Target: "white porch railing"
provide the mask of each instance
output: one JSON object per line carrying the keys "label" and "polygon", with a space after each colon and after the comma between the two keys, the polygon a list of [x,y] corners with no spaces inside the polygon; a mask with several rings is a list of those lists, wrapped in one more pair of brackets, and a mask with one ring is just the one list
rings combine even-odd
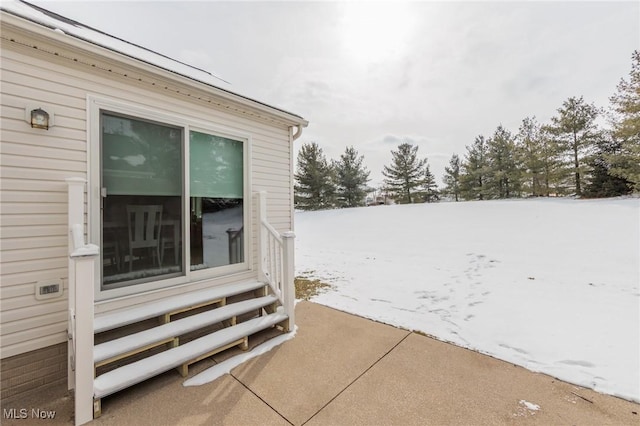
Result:
{"label": "white porch railing", "polygon": [[266,206],[267,193],[262,191],[257,194],[257,221],[259,230],[258,235],[258,276],[259,280],[269,285],[271,289],[278,299],[289,318],[288,323],[288,331],[293,330],[295,323],[295,290],[294,279],[295,275],[294,266],[295,234],[289,231],[281,234],[267,221]]}
{"label": "white porch railing", "polygon": [[68,345],[68,389],[75,389],[75,425],[81,425],[93,420],[94,370],[93,358],[94,332],[93,324],[94,316],[94,281],[96,264],[99,253],[98,246],[85,243],[84,234],[84,198],[85,180],[80,178],[67,179],[68,187],[69,249],[69,276],[68,289],[69,299],[68,310],[69,314],[68,331],[69,340]]}
{"label": "white porch railing", "polygon": [[[93,420],[94,388],[94,367],[93,358],[94,336],[94,296],[96,263],[99,259],[99,246],[84,243],[85,204],[84,197],[86,180],[79,178],[67,179],[68,187],[69,247],[69,275],[68,292],[69,296],[68,351],[68,389],[75,389],[75,425],[81,425]],[[288,317],[288,322],[285,327],[287,331],[293,330],[295,325],[294,248],[294,232],[279,233],[267,220],[266,209],[266,192],[261,192],[257,194],[258,252],[258,279],[271,287]]]}

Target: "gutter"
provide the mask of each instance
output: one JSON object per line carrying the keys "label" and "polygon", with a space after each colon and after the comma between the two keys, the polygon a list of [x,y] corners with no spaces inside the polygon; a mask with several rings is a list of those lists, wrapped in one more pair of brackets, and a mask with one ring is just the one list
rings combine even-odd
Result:
{"label": "gutter", "polygon": [[306,127],[306,123],[305,125],[300,125],[300,124],[296,126],[291,126],[291,128],[296,127],[297,130],[295,134],[292,135],[292,142],[294,142],[301,136],[303,131],[303,127]]}

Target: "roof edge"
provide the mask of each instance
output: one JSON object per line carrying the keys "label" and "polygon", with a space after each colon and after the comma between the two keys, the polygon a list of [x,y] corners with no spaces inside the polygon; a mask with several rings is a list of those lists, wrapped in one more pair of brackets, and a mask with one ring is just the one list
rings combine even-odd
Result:
{"label": "roof edge", "polygon": [[[15,22],[24,22],[55,32],[46,36],[62,43],[93,53],[99,53],[88,49],[87,45],[96,46],[144,65],[149,66],[168,74],[175,81],[186,80],[195,88],[200,85],[206,86],[209,90],[214,89],[214,93],[230,101],[234,101],[241,104],[278,117],[294,123],[293,125],[307,127],[309,122],[301,116],[258,100],[186,74],[160,65],[114,48],[72,33],[61,31],[54,25],[39,21],[29,16],[24,15],[5,7],[7,3],[0,1],[0,11],[19,19]],[[167,56],[111,35],[26,2],[22,0],[17,0],[22,4],[63,23],[84,28],[119,42],[127,44],[137,49],[141,49],[151,54],[208,75],[225,83],[226,81],[207,71],[176,60]],[[79,46],[69,42],[65,37],[70,37],[86,45]],[[27,31],[32,31],[24,24],[18,26]]]}

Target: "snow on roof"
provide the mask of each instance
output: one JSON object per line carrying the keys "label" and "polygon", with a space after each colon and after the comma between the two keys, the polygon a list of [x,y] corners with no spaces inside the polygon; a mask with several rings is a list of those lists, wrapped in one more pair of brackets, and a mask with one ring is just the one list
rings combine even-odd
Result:
{"label": "snow on roof", "polygon": [[192,66],[146,48],[116,37],[73,20],[21,0],[0,0],[0,9],[13,15],[18,16],[56,31],[116,52],[174,73],[225,91],[296,117],[303,118],[299,116],[248,97],[231,90],[231,84],[225,80],[205,70]]}

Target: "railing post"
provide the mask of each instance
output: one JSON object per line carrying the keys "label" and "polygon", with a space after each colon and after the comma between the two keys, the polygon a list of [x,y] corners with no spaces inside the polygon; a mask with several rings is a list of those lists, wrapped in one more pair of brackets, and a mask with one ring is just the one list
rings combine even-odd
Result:
{"label": "railing post", "polygon": [[[75,224],[84,224],[84,192],[86,180],[83,178],[66,178],[68,189],[68,229],[70,231]],[[75,264],[69,256],[68,264],[68,309],[74,309],[75,305]],[[71,355],[73,350],[71,338],[68,340],[67,372],[68,371],[68,390],[75,388],[75,378],[71,361]],[[72,233],[69,232],[68,246],[68,254],[70,255],[74,250],[74,245]],[[69,334],[72,330],[68,330]]]}
{"label": "railing post", "polygon": [[94,317],[94,291],[96,263],[99,253],[99,248],[92,244],[85,244],[84,231],[84,196],[86,179],[81,178],[71,178],[66,179],[68,187],[68,226],[69,232],[68,249],[69,253],[68,270],[68,307],[69,313],[68,336],[68,389],[75,389],[75,425],[81,425],[93,421],[94,369],[93,357],[94,337],[93,321]]}
{"label": "railing post", "polygon": [[295,285],[294,281],[295,277],[295,266],[294,262],[295,252],[295,234],[290,231],[282,234],[283,248],[283,278],[284,308],[289,318],[289,322],[288,331],[292,331],[295,326]]}
{"label": "railing post", "polygon": [[260,191],[257,195],[257,224],[258,230],[257,234],[258,242],[258,280],[266,283],[267,281],[265,274],[265,258],[267,254],[267,231],[263,225],[263,221],[266,220],[267,209],[266,200],[267,195],[266,191]]}
{"label": "railing post", "polygon": [[97,246],[92,246],[96,249],[82,252],[78,250],[71,255],[75,266],[75,276],[79,284],[76,289],[76,303],[73,310],[75,330],[74,336],[75,350],[75,416],[75,425],[81,425],[92,421],[94,417],[94,396],[94,365],[93,358],[94,336],[93,320],[94,316],[94,283],[95,264],[97,256]]}

